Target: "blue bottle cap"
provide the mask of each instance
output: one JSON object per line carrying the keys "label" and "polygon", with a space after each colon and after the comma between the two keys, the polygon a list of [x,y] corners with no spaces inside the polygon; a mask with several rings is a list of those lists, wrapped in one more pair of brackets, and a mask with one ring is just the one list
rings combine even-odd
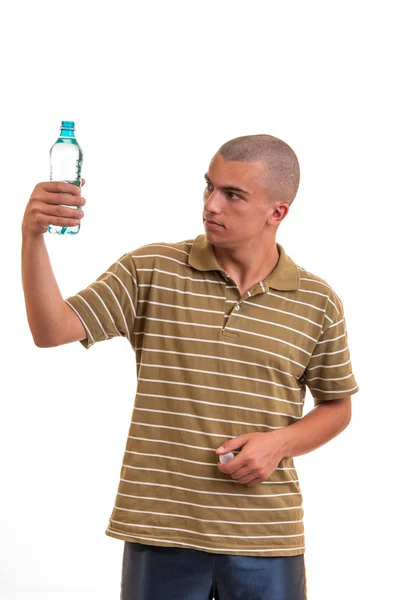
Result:
{"label": "blue bottle cap", "polygon": [[61,129],[66,129],[75,130],[75,125],[73,121],[62,121],[61,125]]}

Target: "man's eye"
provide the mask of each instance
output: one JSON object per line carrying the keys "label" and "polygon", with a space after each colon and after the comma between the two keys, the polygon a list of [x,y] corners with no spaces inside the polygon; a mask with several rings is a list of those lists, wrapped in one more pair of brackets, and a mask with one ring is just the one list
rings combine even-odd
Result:
{"label": "man's eye", "polygon": [[234,199],[240,199],[240,196],[239,196],[233,192],[228,192],[226,193],[229,198]]}
{"label": "man's eye", "polygon": [[206,182],[206,189],[210,190],[208,189],[212,188],[212,184],[210,182]]}

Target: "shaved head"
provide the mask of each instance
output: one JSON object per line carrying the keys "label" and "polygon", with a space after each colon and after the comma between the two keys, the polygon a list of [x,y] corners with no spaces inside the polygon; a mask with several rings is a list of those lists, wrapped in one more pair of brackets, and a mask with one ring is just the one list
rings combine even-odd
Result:
{"label": "shaved head", "polygon": [[254,135],[238,137],[224,143],[217,152],[225,161],[248,162],[246,163],[261,161],[264,168],[264,187],[269,201],[273,202],[282,202],[290,206],[296,196],[300,179],[300,171],[297,156],[289,145],[277,138],[270,135],[259,134]]}

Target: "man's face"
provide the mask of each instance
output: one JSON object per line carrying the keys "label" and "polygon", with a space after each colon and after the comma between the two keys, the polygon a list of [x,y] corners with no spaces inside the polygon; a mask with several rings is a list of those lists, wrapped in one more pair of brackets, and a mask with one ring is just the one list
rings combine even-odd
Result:
{"label": "man's face", "polygon": [[267,199],[266,190],[264,186],[264,168],[261,162],[242,163],[242,162],[226,161],[217,153],[211,161],[208,170],[205,175],[206,185],[204,193],[204,200],[203,217],[206,235],[209,242],[220,247],[236,247],[242,244],[253,244],[260,243],[265,239],[266,233],[271,226],[267,221],[274,212],[274,207]]}

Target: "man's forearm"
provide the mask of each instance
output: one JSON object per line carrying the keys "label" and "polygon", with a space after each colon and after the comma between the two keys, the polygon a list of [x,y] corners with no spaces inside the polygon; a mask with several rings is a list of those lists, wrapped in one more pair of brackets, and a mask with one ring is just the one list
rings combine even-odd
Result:
{"label": "man's forearm", "polygon": [[27,316],[32,335],[36,344],[41,345],[46,345],[59,320],[58,316],[65,305],[53,272],[43,236],[36,236],[22,235],[22,279]]}
{"label": "man's forearm", "polygon": [[342,432],[350,422],[351,414],[351,397],[347,397],[335,400],[330,400],[318,405],[297,422],[284,428],[274,431],[275,435],[279,440],[281,447],[281,452],[283,457],[292,457],[302,455],[312,451],[316,449],[332,439]]}

